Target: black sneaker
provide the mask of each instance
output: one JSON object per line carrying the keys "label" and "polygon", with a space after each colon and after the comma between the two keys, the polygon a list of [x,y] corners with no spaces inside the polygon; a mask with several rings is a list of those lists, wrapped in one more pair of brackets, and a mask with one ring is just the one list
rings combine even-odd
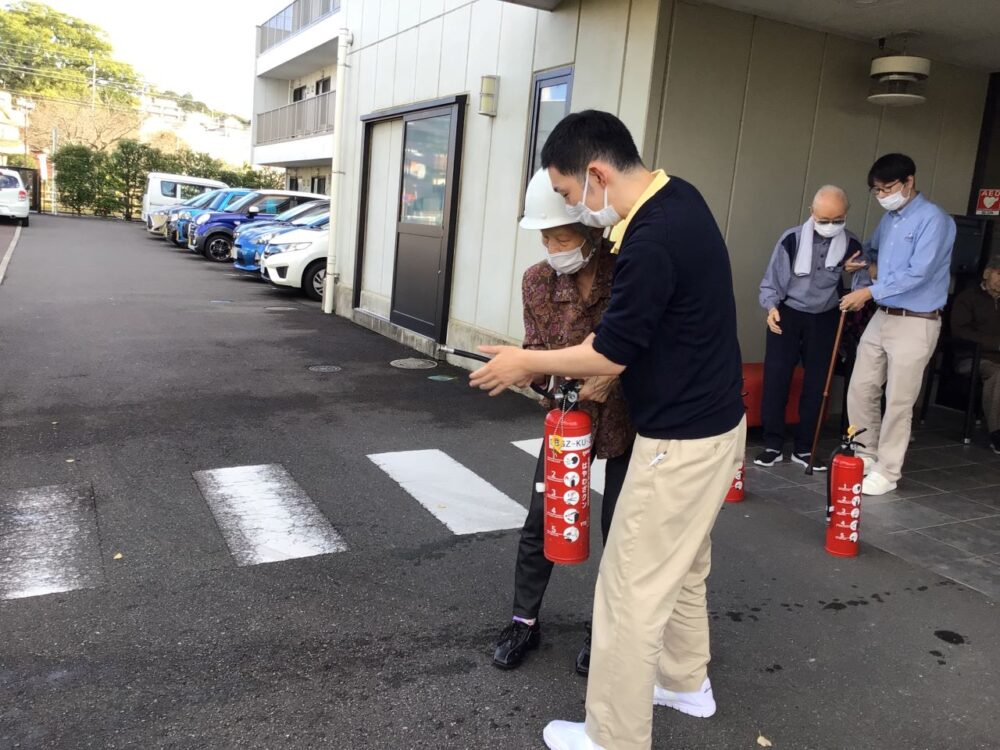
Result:
{"label": "black sneaker", "polygon": [[[810,452],[792,452],[791,457],[792,461],[803,466],[808,467],[811,454]],[[827,471],[828,468],[825,462],[820,458],[816,458],[812,465],[813,470],[823,472]]]}
{"label": "black sneaker", "polygon": [[990,433],[989,440],[990,447],[995,454],[1000,454],[1000,430],[997,430]]}
{"label": "black sneaker", "polygon": [[766,449],[754,459],[754,464],[766,467],[770,467],[783,461],[783,457],[781,451],[770,449]]}
{"label": "black sneaker", "polygon": [[528,651],[538,649],[540,642],[540,626],[537,621],[531,626],[519,621],[513,621],[502,630],[495,648],[493,659],[493,664],[502,669],[514,669],[522,663]]}
{"label": "black sneaker", "polygon": [[589,675],[589,668],[591,649],[591,627],[589,622],[586,627],[587,631],[587,636],[585,642],[576,659],[575,666],[575,671],[579,674],[585,676]]}

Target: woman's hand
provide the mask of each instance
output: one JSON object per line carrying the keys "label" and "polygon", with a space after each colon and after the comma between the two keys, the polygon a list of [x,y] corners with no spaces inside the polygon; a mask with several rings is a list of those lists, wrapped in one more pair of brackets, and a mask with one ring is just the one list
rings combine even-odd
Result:
{"label": "woman's hand", "polygon": [[579,397],[580,401],[589,401],[597,403],[605,403],[614,385],[618,379],[617,376],[595,376],[584,380],[583,385],[579,393]]}

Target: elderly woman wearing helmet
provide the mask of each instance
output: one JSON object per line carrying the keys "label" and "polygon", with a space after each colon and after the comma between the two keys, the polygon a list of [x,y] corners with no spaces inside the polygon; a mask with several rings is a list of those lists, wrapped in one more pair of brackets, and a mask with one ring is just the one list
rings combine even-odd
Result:
{"label": "elderly woman wearing helmet", "polygon": [[[597,327],[610,298],[615,256],[611,254],[600,230],[577,223],[568,215],[564,198],[553,190],[547,171],[541,170],[534,175],[527,188],[524,215],[519,225],[526,230],[539,230],[546,257],[524,271],[522,293],[525,334],[523,346],[529,349],[559,349],[579,344]],[[492,660],[499,668],[512,669],[520,665],[528,651],[538,647],[541,635],[538,614],[553,566],[543,555],[544,497],[536,488],[544,481],[544,449],[537,462],[530,507],[519,543],[515,571],[513,619],[501,632]],[[629,422],[621,390],[616,377],[604,377],[587,380],[581,391],[581,407],[593,420],[594,456],[607,459],[601,518],[602,537],[606,542],[617,497],[624,481],[635,433]],[[590,643],[589,636],[575,663],[578,672],[585,675],[589,669]]]}

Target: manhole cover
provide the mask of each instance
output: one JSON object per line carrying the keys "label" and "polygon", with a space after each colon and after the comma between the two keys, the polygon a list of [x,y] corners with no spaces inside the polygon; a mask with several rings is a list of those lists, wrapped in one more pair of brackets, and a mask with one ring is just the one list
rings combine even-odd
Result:
{"label": "manhole cover", "polygon": [[391,366],[396,368],[403,369],[415,370],[432,369],[437,367],[437,363],[435,360],[410,357],[394,360],[390,362]]}
{"label": "manhole cover", "polygon": [[268,306],[264,308],[267,311],[297,311],[299,308],[288,306]]}
{"label": "manhole cover", "polygon": [[339,372],[343,369],[341,367],[334,365],[314,365],[308,367],[308,370],[312,372],[323,373],[334,373]]}

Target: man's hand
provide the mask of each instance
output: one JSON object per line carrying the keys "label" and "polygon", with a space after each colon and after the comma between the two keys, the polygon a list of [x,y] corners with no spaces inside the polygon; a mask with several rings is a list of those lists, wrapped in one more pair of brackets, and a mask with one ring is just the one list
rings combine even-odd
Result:
{"label": "man's hand", "polygon": [[840,300],[840,311],[856,311],[862,309],[867,302],[873,298],[871,288],[867,287],[847,294]]}
{"label": "man's hand", "polygon": [[579,394],[580,401],[589,401],[597,403],[605,403],[614,385],[617,380],[617,376],[594,376],[585,380]]}
{"label": "man's hand", "polygon": [[850,273],[853,273],[866,267],[869,265],[867,261],[858,257],[862,255],[861,251],[858,251],[846,261],[844,266],[846,271]]}
{"label": "man's hand", "polygon": [[523,362],[525,350],[511,346],[480,346],[477,350],[488,355],[493,355],[492,360],[481,368],[470,374],[470,386],[489,391],[489,396],[497,396],[512,385],[523,387],[528,387],[535,377],[534,373],[524,366]]}
{"label": "man's hand", "polygon": [[778,335],[783,334],[779,324],[780,320],[780,311],[776,308],[771,308],[768,312],[766,320],[768,328],[774,333]]}

